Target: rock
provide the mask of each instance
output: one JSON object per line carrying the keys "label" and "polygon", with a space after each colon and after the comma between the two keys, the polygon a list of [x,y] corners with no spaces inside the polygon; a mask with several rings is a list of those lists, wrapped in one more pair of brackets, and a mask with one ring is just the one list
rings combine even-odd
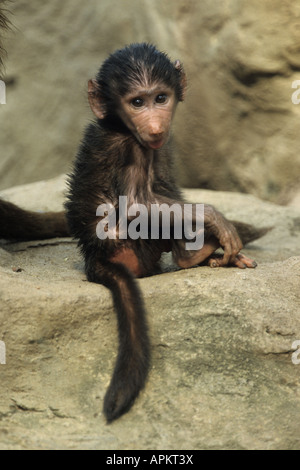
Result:
{"label": "rock", "polygon": [[[243,251],[258,261],[258,267],[254,270],[197,268],[166,273],[138,281],[146,302],[152,345],[152,366],[148,382],[131,411],[110,426],[106,425],[102,412],[102,401],[111,376],[117,348],[116,321],[109,292],[104,287],[88,283],[83,272],[82,261],[74,242],[66,239],[0,245],[0,339],[6,345],[6,365],[0,365],[1,386],[0,403],[0,449],[103,449],[107,450],[144,449],[295,449],[299,450],[300,390],[300,365],[294,363],[298,356],[292,344],[300,339],[299,294],[300,266],[299,246],[300,236],[300,219],[298,210],[261,201],[253,196],[222,192],[187,190],[189,200],[213,203],[230,217],[251,222],[259,226],[274,225],[274,229],[263,238],[250,245]],[[36,210],[59,208],[64,190],[64,177],[54,180],[11,190],[0,195]],[[39,187],[46,200],[38,198]],[[13,267],[21,268],[20,272],[13,271]]]}
{"label": "rock", "polygon": [[298,91],[291,85],[300,78],[300,56],[299,51],[300,29],[300,5],[294,0],[274,0],[270,2],[234,0],[230,2],[183,0],[141,2],[137,0],[113,0],[107,0],[87,2],[83,9],[81,0],[65,0],[64,5],[58,0],[42,6],[39,0],[20,0],[11,4],[15,28],[5,43],[8,54],[6,62],[7,104],[2,106],[0,116],[1,140],[0,183],[2,188],[52,177],[68,172],[84,128],[91,117],[86,97],[87,80],[94,76],[99,66],[109,53],[129,42],[144,41],[154,42],[174,59],[181,58],[188,75],[188,90],[186,102],[178,107],[175,125],[175,136],[180,182],[182,186],[246,192],[274,202],[289,202],[299,187],[300,162],[299,151],[299,121],[300,105],[292,103],[292,94]]}
{"label": "rock", "polygon": [[298,191],[294,196],[292,200],[290,201],[289,206],[291,206],[299,209],[297,210],[300,210],[300,191]]}

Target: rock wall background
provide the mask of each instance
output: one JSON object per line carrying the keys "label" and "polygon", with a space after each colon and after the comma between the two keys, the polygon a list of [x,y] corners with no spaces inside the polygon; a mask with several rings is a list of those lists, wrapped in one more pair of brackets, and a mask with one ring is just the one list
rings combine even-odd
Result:
{"label": "rock wall background", "polygon": [[78,0],[54,0],[47,2],[18,0],[10,5],[14,27],[5,40],[8,56],[6,62],[7,105],[0,105],[0,185],[2,189],[13,185],[50,178],[69,170],[84,126],[91,117],[86,98],[86,84],[108,53],[132,41],[150,41],[169,53],[173,59],[182,58],[189,78],[189,91],[186,102],[178,110],[175,125],[179,181],[183,186],[247,192],[280,203],[288,202],[300,187],[300,167],[299,144],[300,105],[291,104],[292,82],[300,78],[300,3],[296,0],[208,0],[90,0],[84,4]]}

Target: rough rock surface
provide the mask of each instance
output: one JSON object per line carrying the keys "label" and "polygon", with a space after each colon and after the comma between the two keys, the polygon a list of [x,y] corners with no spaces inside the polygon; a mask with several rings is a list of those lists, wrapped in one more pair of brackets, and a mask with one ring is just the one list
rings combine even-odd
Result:
{"label": "rough rock surface", "polygon": [[[255,223],[259,226],[274,225],[273,231],[243,251],[260,263],[255,270],[197,268],[166,273],[139,281],[147,305],[153,352],[152,366],[148,382],[132,410],[112,425],[107,426],[101,412],[103,397],[110,378],[116,353],[116,322],[109,293],[104,287],[88,283],[82,271],[82,263],[75,244],[68,239],[2,245],[0,252],[0,339],[6,344],[6,365],[0,365],[0,449],[176,449],[300,449],[300,365],[293,364],[293,342],[300,339],[300,252],[300,213],[295,207],[286,208],[245,195],[189,190],[186,196],[193,201],[213,203],[230,217]],[[41,210],[59,208],[63,199],[64,177],[56,180],[13,189],[1,195],[24,206]]]}
{"label": "rough rock surface", "polygon": [[253,194],[272,201],[288,202],[299,185],[300,163],[299,146],[300,140],[299,127],[300,105],[292,104],[292,83],[300,78],[300,4],[298,0],[228,0],[224,1],[212,0],[90,0],[83,5],[81,0],[54,0],[47,2],[20,0],[11,4],[15,28],[4,43],[9,54],[6,61],[7,104],[0,107],[1,150],[0,169],[0,182],[1,188],[56,176],[68,170],[84,127],[91,117],[86,100],[86,85],[108,53],[128,42],[147,41],[154,42],[174,59],[182,58],[189,78],[189,88],[186,102],[178,109],[175,126],[178,162],[181,184],[185,186],[238,191]]}

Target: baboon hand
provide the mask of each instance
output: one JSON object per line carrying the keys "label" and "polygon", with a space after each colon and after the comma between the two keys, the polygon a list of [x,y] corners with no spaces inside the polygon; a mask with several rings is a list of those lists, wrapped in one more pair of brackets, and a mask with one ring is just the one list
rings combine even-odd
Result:
{"label": "baboon hand", "polygon": [[229,264],[235,264],[236,257],[242,248],[243,246],[240,238],[234,225],[230,222],[219,212],[211,206],[205,204],[204,213],[205,233],[209,236],[214,236],[218,241],[224,252],[222,263],[223,267]]}

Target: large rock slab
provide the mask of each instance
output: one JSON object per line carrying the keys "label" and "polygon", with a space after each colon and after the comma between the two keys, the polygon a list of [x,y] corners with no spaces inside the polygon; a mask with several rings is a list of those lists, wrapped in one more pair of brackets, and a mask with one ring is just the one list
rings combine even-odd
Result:
{"label": "large rock slab", "polygon": [[[255,223],[259,226],[274,225],[273,231],[243,251],[259,262],[255,270],[197,268],[169,272],[138,281],[146,301],[152,345],[152,366],[147,384],[130,412],[111,425],[106,425],[102,412],[102,401],[111,376],[117,348],[116,321],[109,292],[104,287],[88,283],[82,269],[82,260],[73,241],[65,239],[2,245],[0,253],[0,338],[6,345],[6,365],[0,365],[0,449],[230,449],[300,449],[300,366],[293,363],[293,342],[300,339],[299,291],[300,269],[300,210],[263,202],[252,196],[204,191],[187,191],[187,197],[193,201],[214,203],[230,217]],[[26,206],[37,209],[60,209],[63,198],[64,177],[55,180],[13,189],[0,195]]]}

